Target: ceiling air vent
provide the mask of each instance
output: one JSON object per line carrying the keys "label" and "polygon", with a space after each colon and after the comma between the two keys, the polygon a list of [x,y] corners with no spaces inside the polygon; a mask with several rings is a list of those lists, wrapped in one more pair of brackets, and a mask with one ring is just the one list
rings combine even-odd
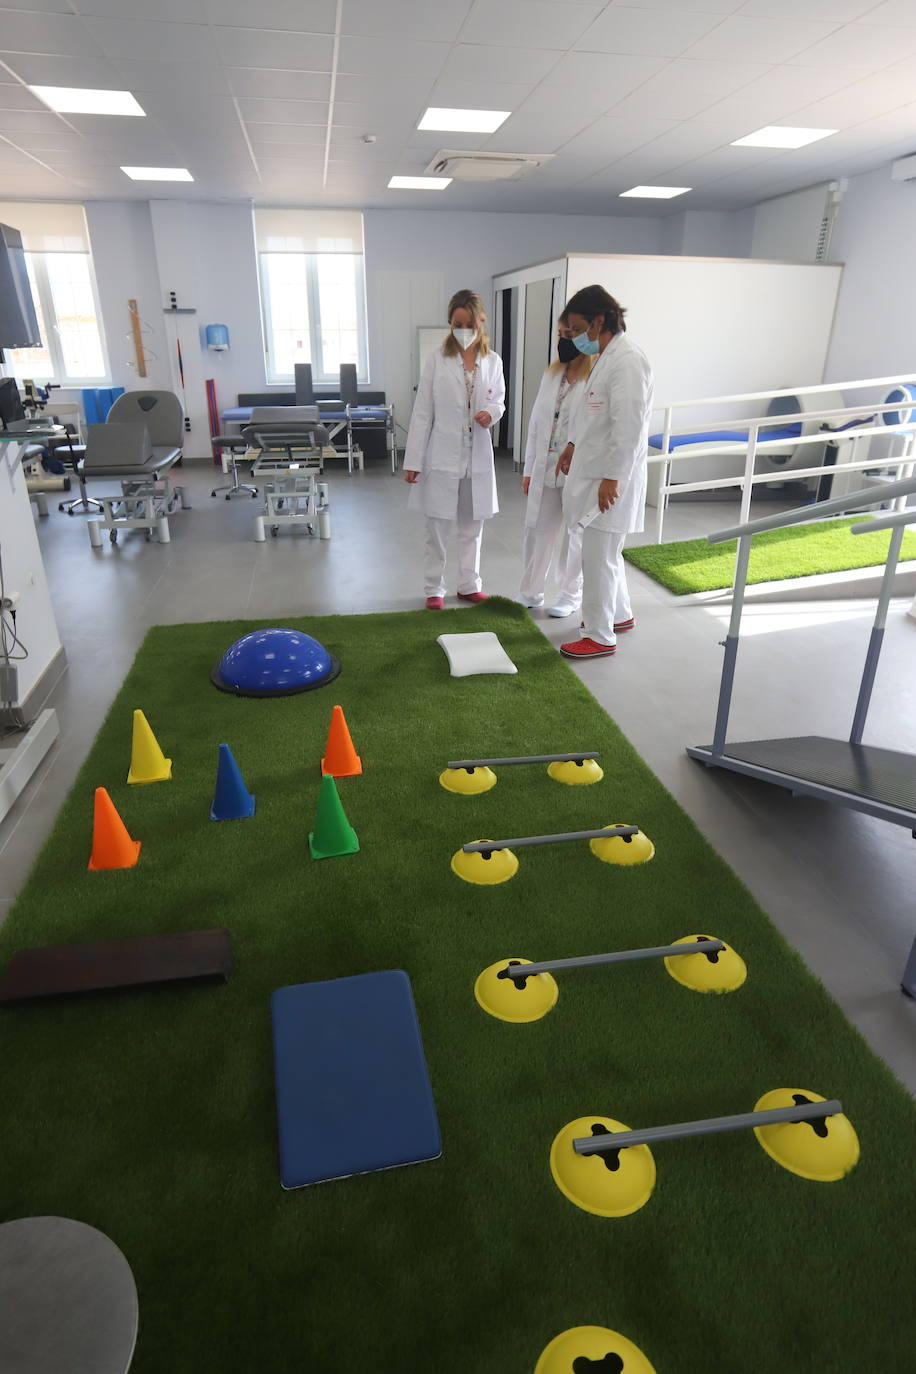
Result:
{"label": "ceiling air vent", "polygon": [[491,181],[523,178],[552,158],[553,154],[525,154],[474,152],[446,149],[438,151],[425,170],[426,175],[445,176],[464,181]]}

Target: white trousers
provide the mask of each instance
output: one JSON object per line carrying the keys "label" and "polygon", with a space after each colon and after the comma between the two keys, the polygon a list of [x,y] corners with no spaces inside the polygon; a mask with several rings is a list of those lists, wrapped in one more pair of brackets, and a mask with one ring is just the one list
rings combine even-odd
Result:
{"label": "white trousers", "polygon": [[583,582],[582,617],[584,624],[583,635],[601,644],[614,646],[616,639],[613,625],[630,619],[632,615],[622,554],[626,533],[600,530],[590,525],[584,529],[582,541]]}
{"label": "white trousers", "polygon": [[458,488],[457,514],[455,520],[426,516],[424,571],[425,597],[446,595],[445,572],[448,540],[453,527],[457,525],[458,565],[458,592],[466,594],[482,590],[479,571],[483,521],[473,519],[473,503],[471,478],[459,480]]}
{"label": "white trousers", "polygon": [[[532,526],[525,525],[523,544],[523,572],[520,590],[521,597],[526,600],[543,599],[551,559],[556,550],[557,601],[579,606],[582,587],[582,530],[577,526],[571,531],[563,518],[562,499],[562,488],[543,487],[536,523]],[[556,538],[561,530],[559,545]]]}

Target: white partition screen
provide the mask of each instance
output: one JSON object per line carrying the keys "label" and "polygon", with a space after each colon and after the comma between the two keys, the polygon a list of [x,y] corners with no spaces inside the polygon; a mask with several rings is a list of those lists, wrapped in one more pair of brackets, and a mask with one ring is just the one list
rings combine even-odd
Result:
{"label": "white partition screen", "polygon": [[[568,259],[567,299],[585,285],[600,283],[627,308],[627,333],[648,355],[655,375],[657,404],[703,397],[816,384],[822,380],[841,272],[841,266],[745,260],[571,254]],[[705,418],[701,410],[691,410],[688,423],[701,425]],[[720,407],[714,417],[725,418]]]}

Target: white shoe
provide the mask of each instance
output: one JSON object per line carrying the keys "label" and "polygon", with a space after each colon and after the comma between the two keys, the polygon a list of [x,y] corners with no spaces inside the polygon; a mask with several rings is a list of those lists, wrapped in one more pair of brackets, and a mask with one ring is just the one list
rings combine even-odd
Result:
{"label": "white shoe", "polygon": [[542,607],[544,602],[544,595],[536,598],[519,596],[518,603],[525,607],[530,609]]}
{"label": "white shoe", "polygon": [[555,605],[548,608],[548,615],[554,618],[566,618],[578,609],[577,604],[570,602],[560,602]]}

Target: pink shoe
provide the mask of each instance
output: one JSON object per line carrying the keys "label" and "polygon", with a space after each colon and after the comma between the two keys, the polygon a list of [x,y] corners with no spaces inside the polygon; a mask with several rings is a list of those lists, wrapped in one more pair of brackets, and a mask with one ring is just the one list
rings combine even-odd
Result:
{"label": "pink shoe", "polygon": [[489,596],[481,591],[477,591],[470,593],[457,593],[458,598],[473,603],[479,603],[488,600]]}
{"label": "pink shoe", "polygon": [[563,656],[573,659],[588,659],[614,655],[616,646],[601,644],[587,637],[578,641],[561,644],[560,651]]}
{"label": "pink shoe", "polygon": [[429,610],[442,610],[444,607],[444,599],[440,596],[430,596],[426,598],[425,607]]}

